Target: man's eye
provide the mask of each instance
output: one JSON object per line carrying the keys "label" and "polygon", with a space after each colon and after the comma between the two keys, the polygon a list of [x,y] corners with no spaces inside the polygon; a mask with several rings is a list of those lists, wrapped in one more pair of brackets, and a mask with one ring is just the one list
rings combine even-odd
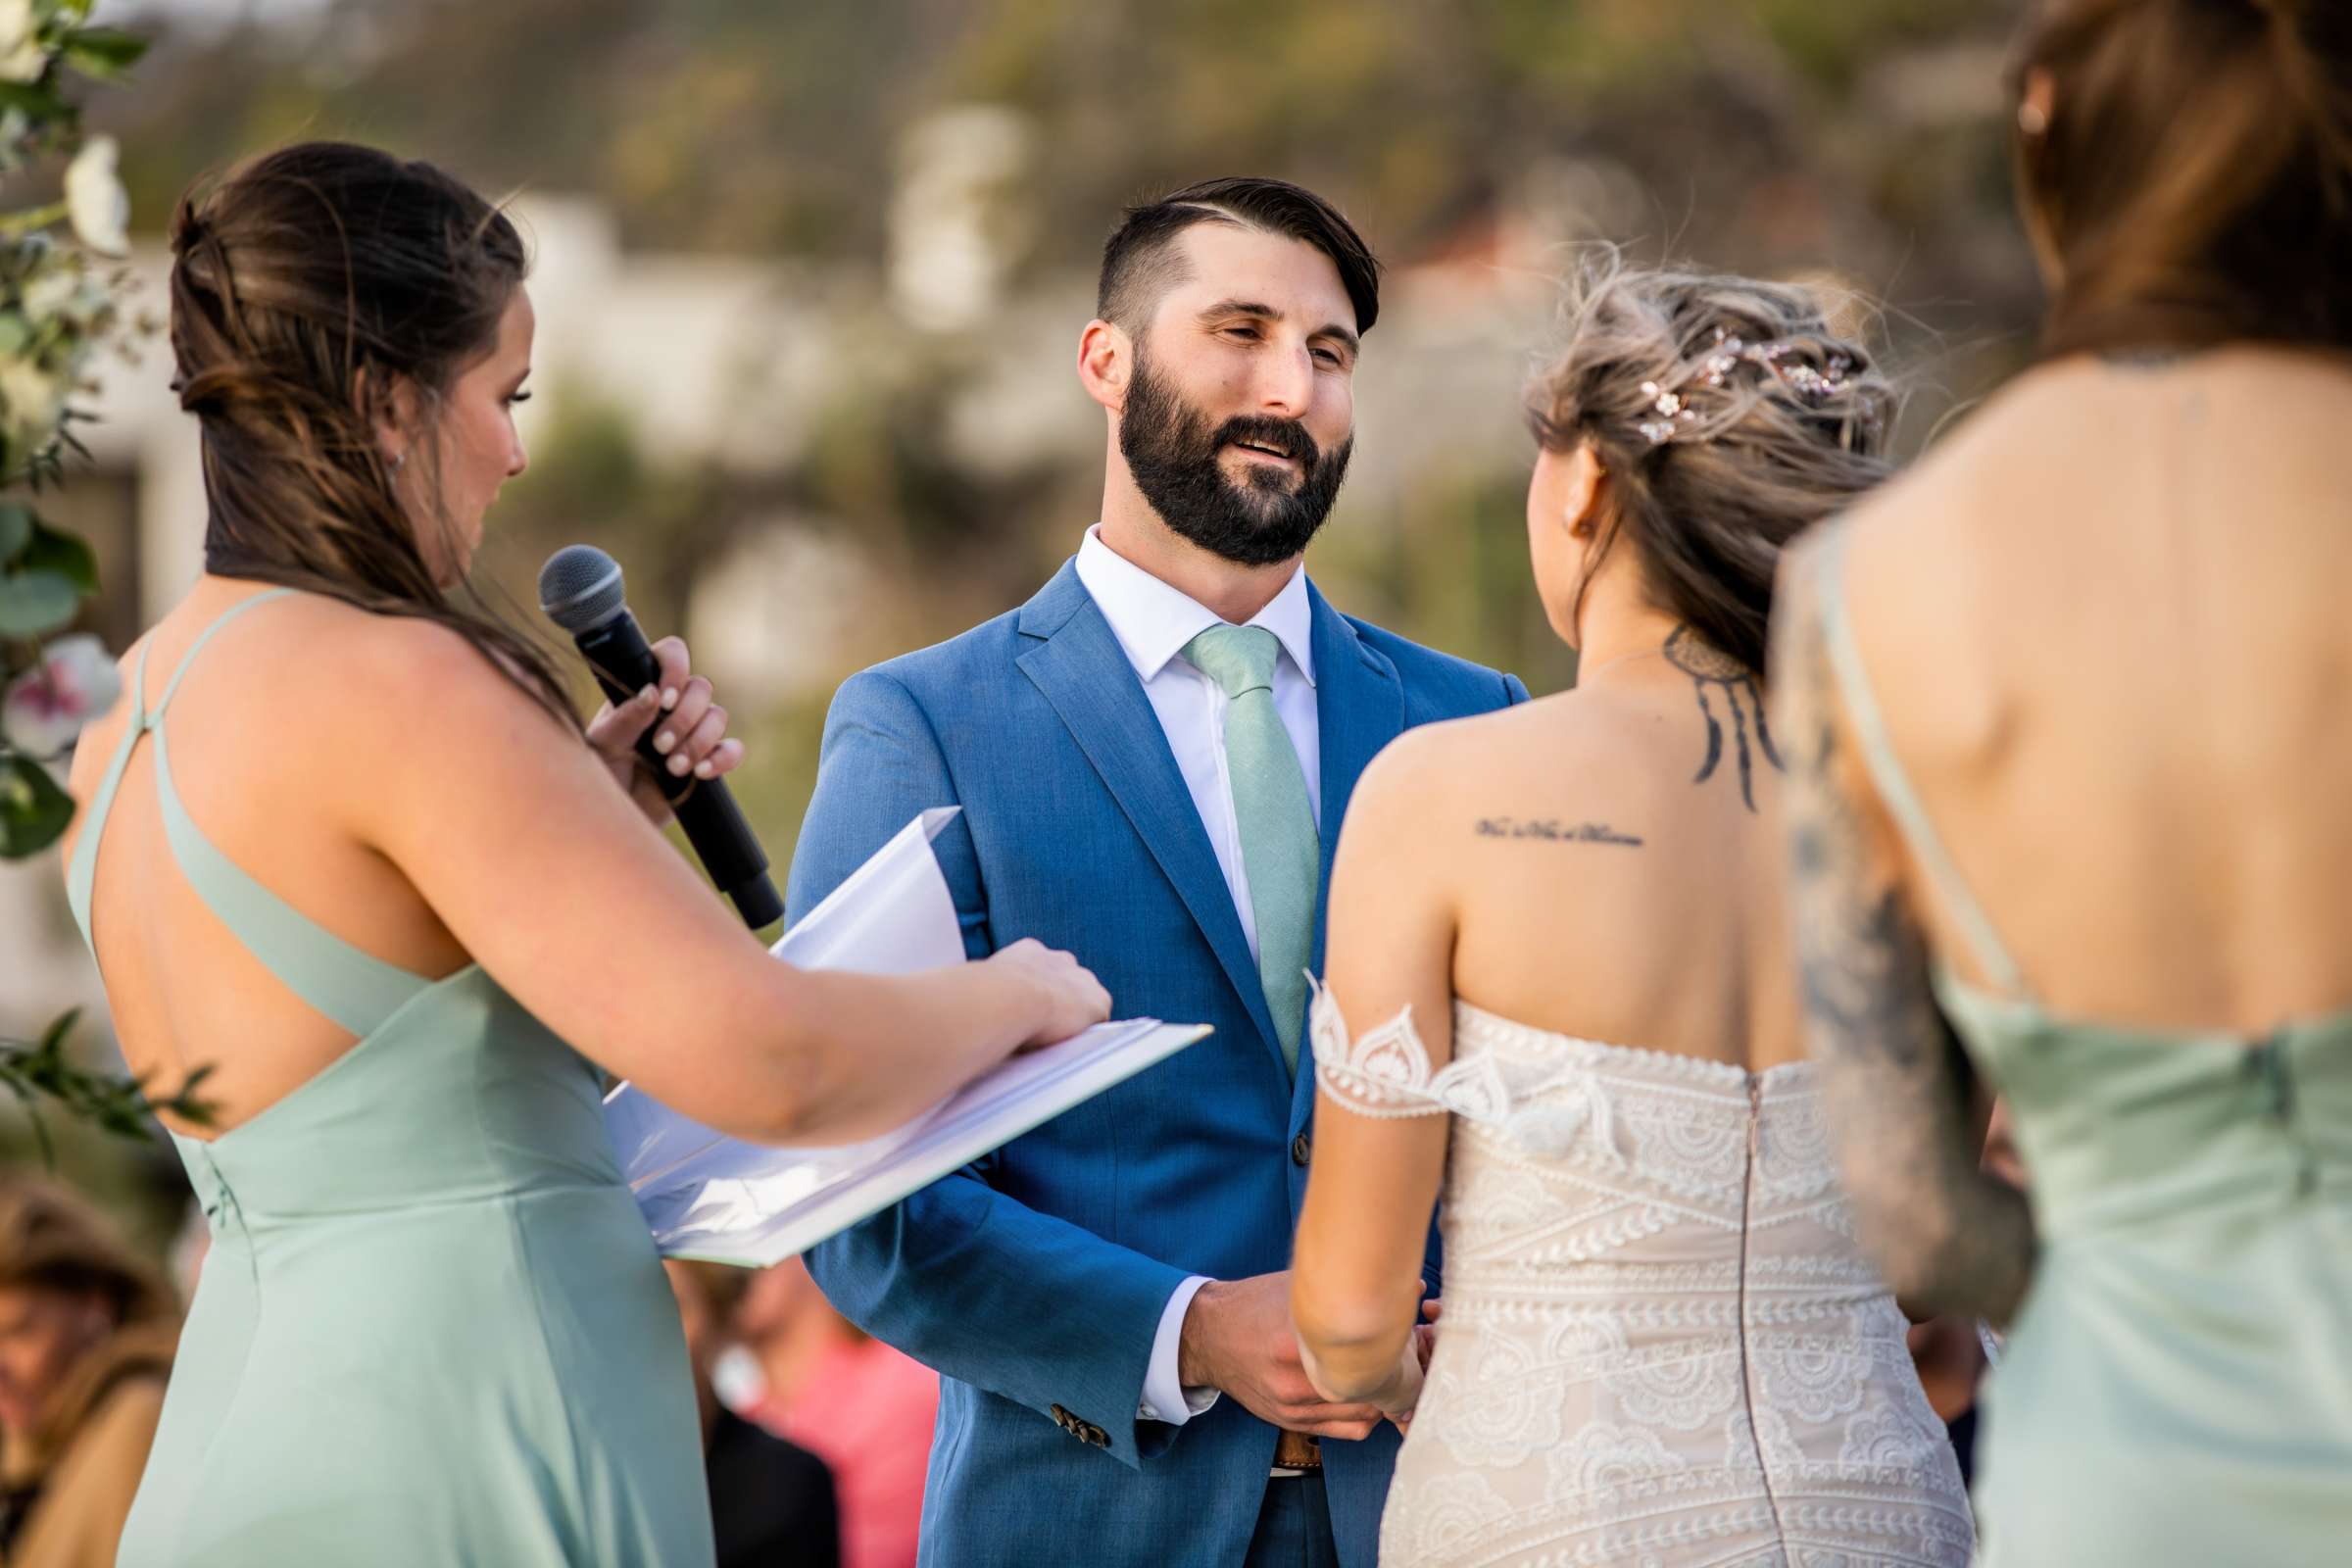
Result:
{"label": "man's eye", "polygon": [[1242,325],[1227,328],[1228,334],[1252,339],[1256,339],[1260,334],[1254,326]]}
{"label": "man's eye", "polygon": [[1314,351],[1316,357],[1324,363],[1336,368],[1343,364],[1343,359],[1337,350],[1326,348],[1319,348]]}

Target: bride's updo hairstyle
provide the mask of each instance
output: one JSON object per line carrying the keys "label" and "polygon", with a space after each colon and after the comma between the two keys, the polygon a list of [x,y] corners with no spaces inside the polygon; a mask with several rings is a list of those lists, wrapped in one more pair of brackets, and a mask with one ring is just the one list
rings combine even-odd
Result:
{"label": "bride's updo hairstyle", "polygon": [[[2233,340],[2352,349],[2352,7],[2341,0],[2040,0],[2014,60],[2017,185],[2027,222],[2059,273],[2046,328],[2045,353],[2190,349]],[[2037,102],[2028,86],[2044,73],[2048,99]]]}
{"label": "bride's updo hairstyle", "polygon": [[181,407],[198,417],[208,508],[204,552],[209,572],[326,594],[370,612],[427,619],[456,631],[567,726],[578,722],[550,662],[537,646],[477,601],[461,605],[438,584],[422,540],[425,529],[450,529],[436,503],[431,516],[411,516],[376,441],[376,419],[390,418],[396,382],[414,386],[423,427],[412,432],[410,461],[426,465],[418,491],[439,496],[431,428],[452,381],[495,347],[501,321],[528,269],[523,243],[509,219],[466,186],[434,167],[353,144],[311,141],[260,156],[179,202],[171,223],[170,332]]}
{"label": "bride's updo hairstyle", "polygon": [[1525,407],[1537,442],[1556,454],[1590,446],[1605,472],[1596,541],[1584,585],[1613,548],[1633,549],[1652,600],[1750,670],[1763,670],[1774,581],[1781,552],[1798,533],[1874,487],[1890,472],[1882,455],[1895,391],[1862,346],[1833,331],[1820,299],[1806,289],[1725,275],[1627,269],[1610,253],[1588,257],[1566,285],[1564,345],[1529,382]]}

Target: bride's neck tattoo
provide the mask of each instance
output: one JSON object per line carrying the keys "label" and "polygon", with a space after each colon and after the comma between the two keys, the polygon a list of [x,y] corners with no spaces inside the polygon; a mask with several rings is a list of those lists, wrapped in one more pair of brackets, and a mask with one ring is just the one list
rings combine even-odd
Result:
{"label": "bride's neck tattoo", "polygon": [[1714,775],[1723,757],[1723,728],[1708,698],[1709,687],[1719,688],[1732,716],[1742,800],[1750,811],[1756,809],[1752,790],[1748,720],[1752,713],[1757,748],[1776,772],[1784,766],[1772,740],[1754,672],[1739,661],[1715,647],[1690,625],[1678,625],[1667,640],[1661,653],[1675,667],[1691,677],[1698,706],[1707,727],[1707,750],[1704,761],[1691,782],[1704,783]]}

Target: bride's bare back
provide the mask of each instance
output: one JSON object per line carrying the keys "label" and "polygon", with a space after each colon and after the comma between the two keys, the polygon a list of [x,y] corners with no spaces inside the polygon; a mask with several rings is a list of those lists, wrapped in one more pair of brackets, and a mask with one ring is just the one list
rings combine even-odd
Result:
{"label": "bride's bare back", "polygon": [[1685,634],[1670,653],[1642,657],[1600,675],[1590,688],[1411,735],[1428,790],[1407,823],[1414,854],[1441,862],[1456,914],[1453,988],[1462,1001],[1528,1025],[1608,1043],[1657,1049],[1759,1069],[1802,1055],[1782,889],[1777,749],[1762,719],[1755,679]]}

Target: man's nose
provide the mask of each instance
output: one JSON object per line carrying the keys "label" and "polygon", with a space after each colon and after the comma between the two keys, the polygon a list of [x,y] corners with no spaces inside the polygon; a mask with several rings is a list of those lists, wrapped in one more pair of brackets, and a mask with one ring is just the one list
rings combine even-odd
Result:
{"label": "man's nose", "polygon": [[1259,357],[1256,391],[1259,411],[1266,414],[1291,418],[1302,417],[1311,402],[1314,382],[1314,368],[1311,355],[1303,344],[1282,346]]}

